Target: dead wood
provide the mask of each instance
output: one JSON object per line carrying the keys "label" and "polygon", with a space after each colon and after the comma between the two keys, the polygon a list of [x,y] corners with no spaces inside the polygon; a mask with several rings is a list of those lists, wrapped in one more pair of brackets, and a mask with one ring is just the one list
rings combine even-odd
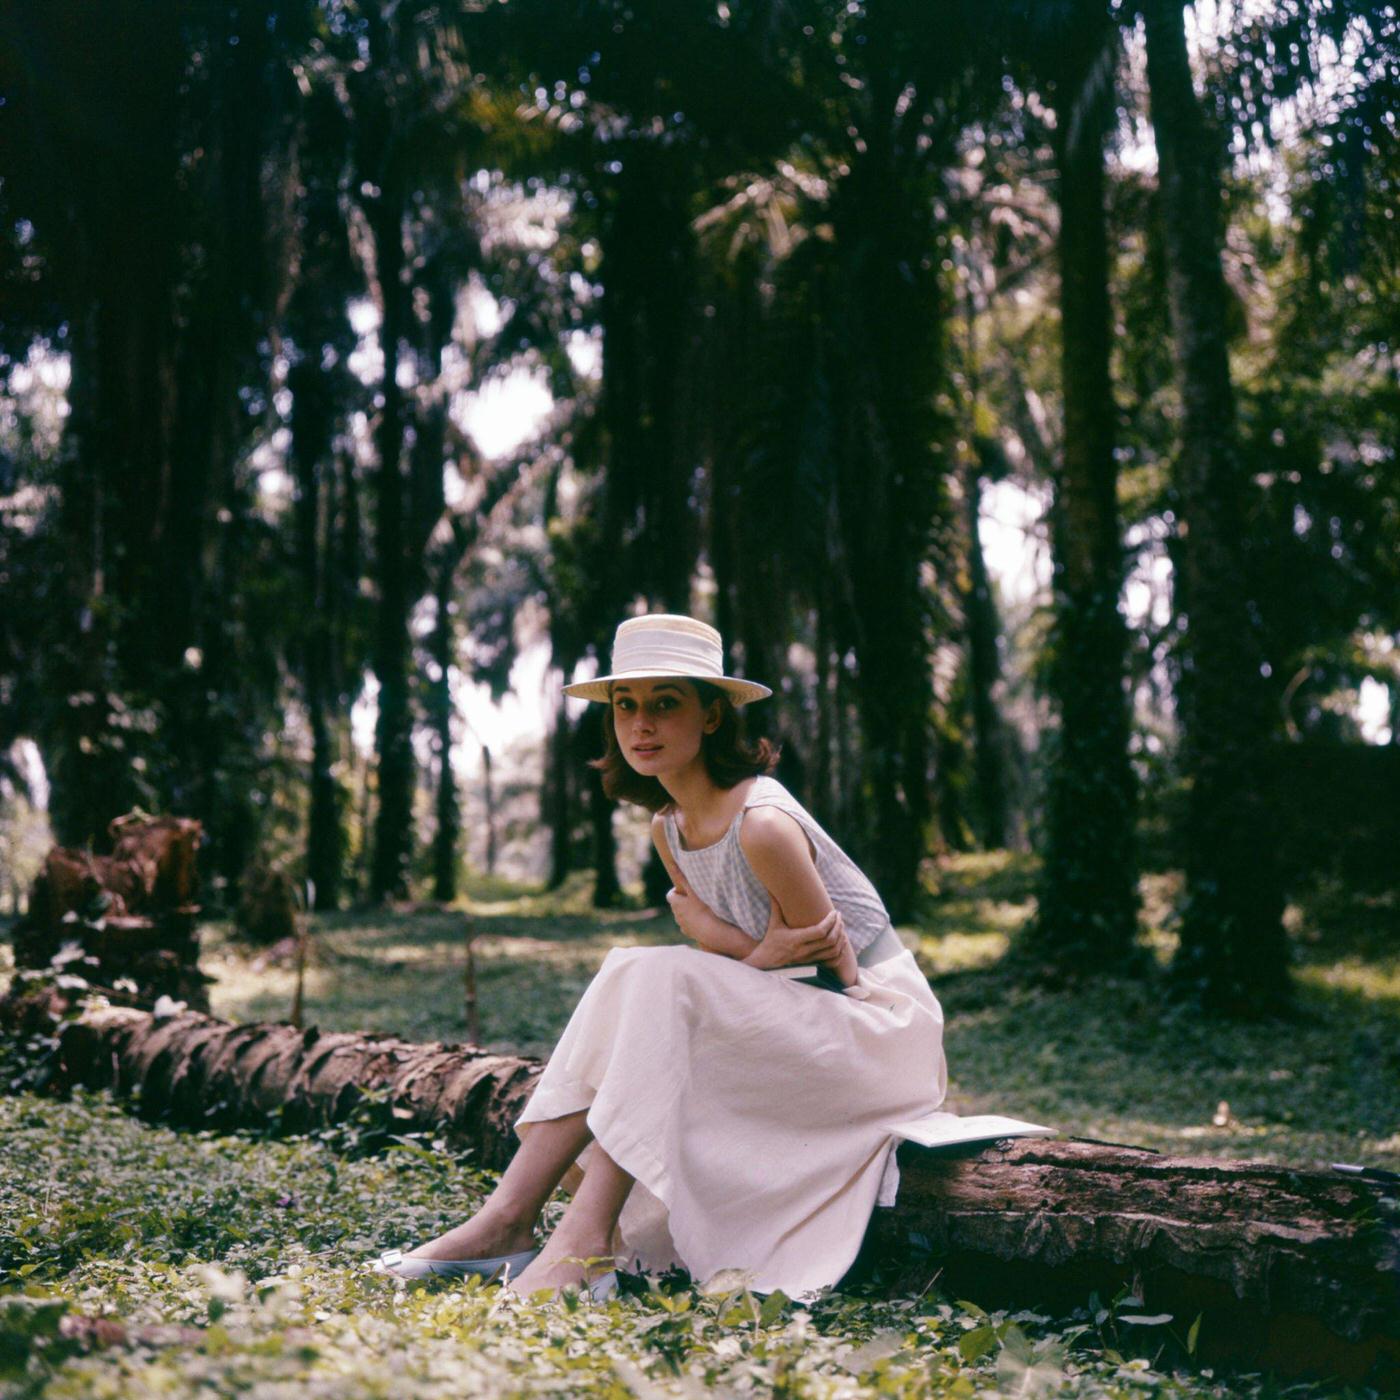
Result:
{"label": "dead wood", "polygon": [[[1395,1186],[1321,1170],[1160,1154],[1072,1139],[1011,1141],[979,1150],[932,1151],[906,1143],[899,1148],[902,1180],[897,1207],[876,1212],[858,1268],[900,1294],[937,1284],[943,1294],[993,1307],[1024,1306],[1065,1313],[1130,1284],[1147,1313],[1172,1313],[1181,1335],[1200,1313],[1199,1357],[1206,1362],[1268,1367],[1283,1375],[1321,1375],[1384,1387],[1400,1381],[1400,1203]],[[142,1115],[204,1126],[266,1125],[301,1131],[343,1119],[371,1092],[383,1093],[404,1130],[430,1129],[486,1166],[503,1167],[517,1145],[512,1126],[539,1078],[539,1061],[440,1044],[415,1044],[386,1036],[300,1032],[282,1023],[236,1026],[190,1012],[159,1020],[142,1011],[108,1008],[91,1011],[61,1031],[58,1082],[139,1092]]]}
{"label": "dead wood", "polygon": [[[208,979],[198,969],[196,854],[203,828],[197,820],[132,813],[114,820],[108,828],[113,850],[106,854],[56,847],[50,850],[32,892],[28,912],[14,929],[15,963],[22,970],[48,968],[69,944],[80,953],[66,970],[93,983],[116,987],[124,978],[135,984],[135,998],[149,1007],[163,994],[205,1010]],[[9,1005],[0,1010],[0,1018],[12,1023],[23,1016]],[[10,1001],[28,995],[22,979],[16,979]]]}
{"label": "dead wood", "polygon": [[507,1163],[516,1143],[512,1126],[530,1096],[541,1068],[538,1061],[457,1046],[408,1042],[391,1036],[301,1031],[283,1022],[236,1025],[190,1011],[163,1018],[133,1009],[107,1008],[90,1012],[61,1029],[55,1087],[78,1084],[138,1095],[142,1116],[186,1124],[220,1127],[273,1125],[297,1133],[345,1120],[362,1107],[369,1096],[384,1097],[400,1132],[432,1130],[456,1150],[470,1150],[479,1164],[497,1169]]}

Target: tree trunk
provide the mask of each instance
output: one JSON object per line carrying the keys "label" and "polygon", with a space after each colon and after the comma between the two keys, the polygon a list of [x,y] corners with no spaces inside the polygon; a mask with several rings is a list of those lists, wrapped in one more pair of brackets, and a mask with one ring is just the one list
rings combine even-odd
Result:
{"label": "tree trunk", "polygon": [[376,748],[378,764],[378,801],[370,886],[372,901],[406,897],[413,840],[412,802],[416,771],[412,743],[410,608],[405,530],[405,489],[403,462],[405,404],[397,377],[406,312],[405,306],[402,193],[388,175],[370,212],[375,234],[376,273],[381,290],[382,403],[375,438],[377,458],[377,570],[379,590],[373,665],[379,685]]}
{"label": "tree trunk", "polygon": [[[562,885],[572,867],[572,729],[567,713],[566,700],[561,688],[556,691],[553,726],[548,737],[547,757],[548,769],[544,786],[541,818],[550,833],[550,870],[547,888],[553,891]],[[561,666],[563,682],[572,672],[572,661]]]}
{"label": "tree trunk", "polygon": [[[883,1287],[898,1295],[927,1286],[935,1276],[944,1292],[991,1308],[1026,1305],[1069,1312],[1096,1289],[1105,1298],[1131,1283],[1146,1313],[1171,1312],[1180,1333],[1200,1314],[1199,1359],[1270,1367],[1285,1375],[1320,1373],[1382,1385],[1400,1379],[1400,1232],[1382,1183],[1268,1164],[1179,1157],[1071,1138],[933,1151],[905,1142],[899,1150],[902,1181],[897,1207],[875,1212],[860,1267],[878,1270]],[[57,1054],[57,1087],[76,1084],[138,1094],[141,1115],[205,1128],[278,1122],[287,1131],[311,1130],[361,1112],[366,1091],[383,1091],[386,1131],[433,1130],[492,1169],[504,1166],[516,1148],[513,1126],[538,1081],[538,1061],[437,1044],[417,1045],[385,1036],[300,1032],[285,1024],[236,1026],[189,1012],[159,1021],[147,1013],[104,1007],[62,1027]]]}
{"label": "tree trunk", "polygon": [[1025,944],[1036,960],[1059,974],[1082,975],[1131,965],[1136,957],[1135,788],[1127,751],[1130,721],[1126,682],[1126,631],[1118,607],[1123,567],[1116,497],[1115,408],[1110,379],[1110,322],[1102,134],[1112,106],[1112,53],[1106,36],[1096,28],[1080,37],[1056,82],[1060,228],[1057,248],[1061,283],[1061,347],[1065,426],[1063,454],[1051,512],[1056,610],[1051,685],[1058,704],[1059,724],[1050,771],[1046,840],[1036,915],[1025,931]]}
{"label": "tree trunk", "polygon": [[339,908],[346,843],[342,816],[344,795],[334,772],[338,748],[333,727],[328,721],[322,668],[318,672],[308,696],[312,734],[312,765],[308,822],[307,873],[314,890],[312,906],[317,912]]}
{"label": "tree trunk", "polygon": [[487,875],[495,875],[497,859],[497,816],[492,754],[488,745],[481,745],[486,833],[486,850],[485,867]]}
{"label": "tree trunk", "polygon": [[1270,722],[1258,612],[1246,591],[1244,504],[1247,482],[1237,448],[1226,330],[1226,292],[1220,260],[1222,214],[1217,173],[1220,154],[1209,137],[1191,78],[1181,0],[1149,0],[1144,8],[1151,112],[1159,160],[1159,182],[1174,350],[1182,402],[1182,436],[1176,470],[1181,564],[1176,584],[1177,611],[1186,616],[1179,700],[1184,770],[1190,791],[1184,838],[1186,881],[1180,945],[1172,970],[1179,986],[1212,1008],[1249,1013],[1286,1005],[1291,994],[1272,818],[1261,777]]}
{"label": "tree trunk", "polygon": [[[191,819],[150,817],[137,811],[112,820],[107,832],[110,855],[93,855],[90,850],[51,848],[33,890],[28,913],[13,931],[14,961],[18,969],[47,969],[69,944],[77,944],[82,955],[64,968],[114,996],[123,978],[131,982],[125,993],[139,1004],[150,1006],[163,994],[205,1010],[209,978],[198,969],[197,851],[202,837],[200,822]],[[26,982],[15,978],[7,998],[11,1020],[26,997]],[[39,1001],[46,1004],[48,991],[40,990]]]}
{"label": "tree trunk", "polygon": [[969,584],[963,600],[968,668],[969,701],[975,769],[975,805],[977,834],[984,849],[1000,849],[1007,845],[1007,783],[1004,759],[1004,733],[993,694],[1001,672],[998,648],[1000,624],[980,538],[980,510],[983,481],[979,462],[972,461],[965,474],[966,522]]}
{"label": "tree trunk", "polygon": [[291,456],[297,481],[296,531],[301,581],[307,605],[298,653],[312,739],[312,749],[305,871],[314,891],[314,909],[323,910],[337,908],[344,852],[340,791],[334,775],[336,749],[328,712],[330,708],[332,614],[328,586],[327,521],[330,515],[326,477],[335,470],[332,449],[334,406],[325,392],[325,375],[318,365],[303,361],[287,377],[293,396]]}
{"label": "tree trunk", "polygon": [[832,649],[827,596],[819,597],[816,612],[815,665],[816,705],[817,710],[811,811],[827,831],[839,829],[837,800],[833,790],[833,754],[836,699],[832,660]]}
{"label": "tree trunk", "polygon": [[[595,878],[593,903],[596,908],[614,908],[620,902],[621,892],[616,870],[616,845],[612,824],[614,805],[603,791],[601,777],[597,770],[586,766],[581,768],[593,837],[593,865]],[[602,705],[590,704],[582,719],[577,734],[580,751],[585,754],[602,752]]]}
{"label": "tree trunk", "polygon": [[436,618],[431,640],[432,654],[437,670],[428,690],[432,724],[435,736],[437,765],[436,822],[432,853],[435,901],[449,903],[456,899],[461,824],[459,796],[451,758],[453,705],[450,686],[450,672],[454,655],[452,618],[450,608],[452,573],[444,570],[436,591]]}
{"label": "tree trunk", "polygon": [[424,1127],[443,1131],[454,1148],[470,1147],[481,1166],[502,1168],[516,1147],[512,1126],[532,1091],[541,1069],[539,1061],[438,1044],[414,1044],[390,1036],[302,1031],[283,1023],[232,1024],[189,1012],[162,1019],[138,1010],[109,1008],[68,1024],[60,1047],[58,1084],[103,1085],[125,1095],[139,1089],[142,1117],[216,1127],[266,1125],[271,1119],[287,1131],[310,1131],[361,1112],[366,1093],[387,1092],[384,1121],[395,1134]]}
{"label": "tree trunk", "polygon": [[849,606],[838,632],[852,639],[859,669],[853,692],[860,723],[871,822],[855,851],[896,922],[912,918],[919,895],[920,868],[931,832],[931,623],[926,575],[949,530],[948,490],[938,446],[946,428],[933,405],[944,378],[942,342],[945,312],[929,249],[935,237],[922,194],[912,191],[888,142],[888,131],[876,120],[865,134],[869,145],[839,182],[831,200],[832,224],[850,284],[842,293],[848,334],[841,476],[837,506]]}

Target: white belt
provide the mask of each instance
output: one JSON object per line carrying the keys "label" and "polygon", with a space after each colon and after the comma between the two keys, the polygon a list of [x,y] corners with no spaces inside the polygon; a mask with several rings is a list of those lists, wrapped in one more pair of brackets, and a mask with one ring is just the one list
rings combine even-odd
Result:
{"label": "white belt", "polygon": [[885,929],[868,945],[857,954],[858,966],[869,967],[884,961],[906,951],[905,946],[892,925],[887,925]]}

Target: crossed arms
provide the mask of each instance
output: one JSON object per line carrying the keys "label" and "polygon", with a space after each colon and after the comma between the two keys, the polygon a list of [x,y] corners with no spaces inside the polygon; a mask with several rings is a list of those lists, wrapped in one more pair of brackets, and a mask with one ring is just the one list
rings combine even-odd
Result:
{"label": "crossed arms", "polygon": [[858,980],[857,958],[818,871],[807,836],[795,818],[775,807],[754,807],[742,814],[738,836],[748,863],[771,897],[768,928],[759,943],[738,927],[722,919],[692,892],[670,851],[660,813],[652,817],[652,839],[676,886],[667,898],[683,934],[705,950],[763,969],[810,962],[827,965],[849,986]]}

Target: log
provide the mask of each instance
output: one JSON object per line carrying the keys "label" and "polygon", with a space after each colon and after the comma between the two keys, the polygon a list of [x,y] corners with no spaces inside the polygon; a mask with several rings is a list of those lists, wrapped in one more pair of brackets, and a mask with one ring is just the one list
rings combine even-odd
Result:
{"label": "log", "polygon": [[889,1281],[900,1292],[926,1284],[936,1268],[943,1292],[997,1305],[1068,1311],[1083,1305],[1092,1291],[1109,1300],[1126,1283],[1143,1302],[1141,1314],[1171,1313],[1182,1334],[1200,1314],[1199,1355],[1205,1361],[1391,1388],[1400,1382],[1400,1184],[1267,1163],[1159,1154],[1149,1150],[1068,1138],[1008,1140],[967,1154],[900,1147],[902,1183],[896,1209],[877,1213],[866,1246],[871,1255],[896,1262]]}
{"label": "log", "polygon": [[378,1099],[397,1133],[432,1131],[456,1150],[470,1150],[480,1165],[498,1170],[507,1164],[516,1144],[512,1126],[530,1096],[542,1068],[538,1061],[460,1046],[409,1042],[392,1036],[300,1030],[287,1023],[233,1024],[190,1010],[159,1018],[140,1009],[107,1007],[89,1011],[59,1029],[53,1087],[111,1088],[120,1097],[138,1097],[140,1114],[152,1120],[204,1127],[273,1127],[290,1132],[306,1132],[347,1120]]}
{"label": "log", "polygon": [[[1282,1376],[1320,1376],[1386,1389],[1400,1382],[1400,1193],[1397,1184],[1264,1163],[1167,1156],[1143,1149],[1070,1139],[1009,1140],[985,1148],[932,1150],[904,1142],[899,1153],[902,1181],[896,1208],[876,1211],[855,1275],[869,1270],[892,1292],[920,1291],[936,1280],[943,1293],[993,1307],[1027,1306],[1064,1313],[1084,1305],[1093,1290],[1106,1300],[1128,1284],[1149,1313],[1171,1313],[1181,1334],[1202,1314],[1197,1356],[1207,1363],[1270,1368]],[[278,1125],[296,1132],[343,1120],[371,1093],[381,1094],[402,1130],[432,1130],[488,1167],[503,1167],[517,1145],[512,1125],[538,1081],[539,1061],[443,1044],[416,1044],[388,1036],[302,1032],[284,1024],[233,1025],[191,1011],[160,1019],[137,1009],[92,1009],[59,1032],[56,1083],[138,1093],[143,1116],[202,1126]]]}

